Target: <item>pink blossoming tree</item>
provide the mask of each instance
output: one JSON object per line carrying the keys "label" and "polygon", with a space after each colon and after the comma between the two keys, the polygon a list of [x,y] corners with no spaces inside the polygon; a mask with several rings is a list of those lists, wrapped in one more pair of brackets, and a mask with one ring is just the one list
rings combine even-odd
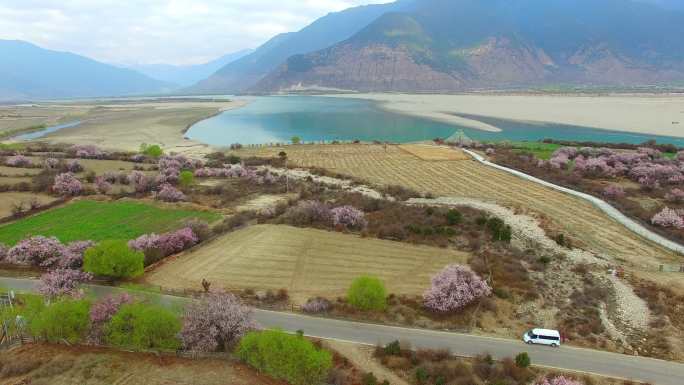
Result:
{"label": "pink blossoming tree", "polygon": [[162,201],[169,202],[175,202],[184,201],[187,199],[184,193],[167,183],[166,183],[161,185],[159,191],[155,194],[155,198]]}
{"label": "pink blossoming tree", "polygon": [[80,295],[78,288],[81,284],[92,279],[92,275],[78,270],[70,269],[57,269],[49,271],[48,273],[42,275],[38,284],[38,292],[49,298],[54,298],[62,296],[72,296],[76,297]]}
{"label": "pink blossoming tree", "polygon": [[81,193],[83,187],[80,181],[71,173],[67,172],[68,173],[63,173],[56,176],[53,187],[53,191],[58,194],[64,196],[75,196]]}
{"label": "pink blossoming tree", "polygon": [[6,165],[12,167],[24,167],[31,166],[32,163],[30,159],[23,155],[17,155],[9,157],[8,157],[5,162]]}
{"label": "pink blossoming tree", "polygon": [[187,307],[183,321],[183,327],[180,333],[180,337],[184,347],[189,350],[199,352],[228,351],[248,332],[256,329],[257,325],[253,318],[252,309],[244,306],[236,296],[226,293],[211,293],[206,295],[198,302],[194,302]]}
{"label": "pink blossoming tree", "polygon": [[609,185],[604,189],[603,194],[606,197],[612,199],[619,199],[624,197],[625,196],[625,192],[623,188],[621,186],[617,185]]}
{"label": "pink blossoming tree", "polygon": [[368,223],[365,216],[364,212],[355,208],[351,206],[340,206],[342,207],[337,207],[331,210],[332,217],[334,226],[343,226],[349,228],[362,229],[366,227]]}
{"label": "pink blossoming tree", "polygon": [[99,344],[103,342],[104,336],[104,330],[105,326],[118,311],[122,305],[133,303],[133,297],[126,293],[124,293],[117,296],[108,296],[93,305],[90,310],[90,316],[91,326],[88,338],[89,342],[93,344]]}
{"label": "pink blossoming tree", "polygon": [[549,379],[550,378],[545,378],[536,384],[539,385],[585,385],[579,381],[564,377],[565,376],[559,376]]}
{"label": "pink blossoming tree", "polygon": [[684,219],[681,214],[681,213],[676,210],[666,207],[660,212],[655,215],[652,219],[652,223],[657,226],[680,229],[684,229]]}
{"label": "pink blossoming tree", "polygon": [[155,234],[149,234],[143,235],[134,240],[129,241],[128,246],[134,250],[144,252],[148,263],[182,251],[193,246],[199,242],[198,236],[194,233],[190,227],[186,227],[179,230],[159,235]]}
{"label": "pink blossoming tree", "polygon": [[439,273],[432,278],[432,286],[424,293],[423,298],[425,307],[434,312],[445,313],[456,311],[479,299],[491,295],[491,289],[486,282],[467,267],[460,265],[449,265]]}

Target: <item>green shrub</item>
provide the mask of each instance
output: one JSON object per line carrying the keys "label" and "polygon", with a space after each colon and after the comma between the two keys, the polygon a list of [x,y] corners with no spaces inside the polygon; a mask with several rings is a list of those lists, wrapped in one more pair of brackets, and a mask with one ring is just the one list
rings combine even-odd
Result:
{"label": "green shrub", "polygon": [[362,384],[365,385],[378,385],[378,380],[374,374],[375,373],[369,372],[365,374],[364,374],[362,378]]}
{"label": "green shrub", "polygon": [[415,373],[418,384],[424,384],[428,381],[429,377],[429,375],[426,369],[422,367],[419,367],[416,371],[416,373]]}
{"label": "green shrub", "polygon": [[512,235],[512,230],[510,226],[506,225],[504,221],[499,218],[491,218],[486,221],[486,226],[488,230],[491,234],[494,241],[510,242]]}
{"label": "green shrub", "polygon": [[297,136],[293,136],[291,139],[292,144],[295,144],[296,145],[301,143],[301,138]]}
{"label": "green shrub", "polygon": [[144,270],[144,254],[130,249],[125,241],[113,240],[109,241],[104,241],[86,251],[84,257],[83,270],[99,276],[103,276],[117,279],[135,277],[141,275]]}
{"label": "green shrub", "polygon": [[322,383],[326,378],[332,365],[332,355],[327,351],[318,349],[308,340],[300,336],[287,334],[279,330],[269,330],[260,332],[251,332],[242,338],[236,352],[237,356],[248,364],[265,373],[277,379],[285,380],[294,385],[313,385]]}
{"label": "green shrub", "polygon": [[522,352],[515,357],[515,361],[516,365],[517,366],[521,368],[526,368],[530,366],[531,364],[531,360],[527,352]]}
{"label": "green shrub", "polygon": [[180,185],[184,187],[188,187],[194,184],[194,176],[193,172],[189,171],[185,170],[187,171],[182,171],[179,176],[179,181]]}
{"label": "green shrub", "polygon": [[380,311],[385,309],[387,305],[386,298],[387,296],[385,287],[381,280],[377,278],[368,276],[362,276],[353,281],[348,291],[348,300],[351,305],[360,310],[366,311],[373,310]]}
{"label": "green shrub", "polygon": [[27,318],[29,330],[33,336],[45,338],[48,342],[59,342],[63,340],[73,343],[79,342],[84,336],[89,328],[89,321],[90,303],[85,300],[81,300],[65,299],[46,305],[40,300],[32,299],[27,305],[29,314]]}
{"label": "green shrub", "polygon": [[163,155],[163,149],[158,145],[148,145],[144,143],[140,145],[140,152],[145,155],[155,158],[157,158]]}
{"label": "green shrub", "polygon": [[138,303],[123,305],[105,327],[106,341],[114,345],[141,350],[174,350],[180,347],[180,342],[177,336],[181,329],[181,323],[177,315],[161,306]]}
{"label": "green shrub", "polygon": [[401,355],[401,346],[399,340],[391,342],[384,347],[384,354],[388,355],[399,356]]}
{"label": "green shrub", "polygon": [[458,211],[454,209],[450,209],[447,213],[446,215],[447,223],[451,226],[459,224],[462,220],[463,218],[462,214]]}

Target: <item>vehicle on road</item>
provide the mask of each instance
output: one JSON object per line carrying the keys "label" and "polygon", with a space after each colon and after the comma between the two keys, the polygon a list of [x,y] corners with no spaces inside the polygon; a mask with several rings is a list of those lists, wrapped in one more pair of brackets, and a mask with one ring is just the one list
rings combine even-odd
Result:
{"label": "vehicle on road", "polygon": [[523,341],[528,344],[536,344],[545,345],[553,347],[559,347],[561,344],[561,337],[560,332],[555,330],[541,329],[536,328],[530,330],[523,335]]}

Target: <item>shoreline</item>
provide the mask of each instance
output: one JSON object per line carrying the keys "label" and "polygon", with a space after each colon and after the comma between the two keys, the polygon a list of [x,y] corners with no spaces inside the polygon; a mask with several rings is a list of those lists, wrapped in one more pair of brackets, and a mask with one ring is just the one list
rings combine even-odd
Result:
{"label": "shoreline", "polygon": [[623,95],[607,96],[586,95],[582,96],[543,95],[453,94],[334,94],[322,96],[365,100],[375,102],[378,107],[388,111],[491,132],[502,132],[501,128],[472,119],[464,118],[458,115],[480,116],[512,121],[529,122],[543,124],[558,124],[637,134],[684,138],[684,95],[675,95],[627,96]]}

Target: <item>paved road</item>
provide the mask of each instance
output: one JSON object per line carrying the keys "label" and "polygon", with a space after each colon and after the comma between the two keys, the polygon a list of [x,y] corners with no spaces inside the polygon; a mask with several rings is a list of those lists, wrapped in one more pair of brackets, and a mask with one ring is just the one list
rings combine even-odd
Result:
{"label": "paved road", "polygon": [[[448,348],[455,354],[466,356],[473,356],[487,351],[496,358],[511,357],[523,351],[530,353],[533,364],[574,371],[588,372],[605,376],[649,382],[654,385],[684,385],[684,364],[586,349],[568,347],[552,348],[524,345],[521,341],[462,334],[394,327],[312,317],[287,313],[257,310],[254,316],[262,326],[269,328],[277,327],[289,331],[303,330],[307,335],[312,336],[375,345],[379,343],[385,344],[395,340],[408,341],[415,348]],[[0,278],[0,286],[20,291],[33,291],[35,286],[36,280]],[[158,298],[166,305],[181,305],[190,299],[163,295]],[[116,288],[101,286],[89,286],[97,297],[117,292]]]}

